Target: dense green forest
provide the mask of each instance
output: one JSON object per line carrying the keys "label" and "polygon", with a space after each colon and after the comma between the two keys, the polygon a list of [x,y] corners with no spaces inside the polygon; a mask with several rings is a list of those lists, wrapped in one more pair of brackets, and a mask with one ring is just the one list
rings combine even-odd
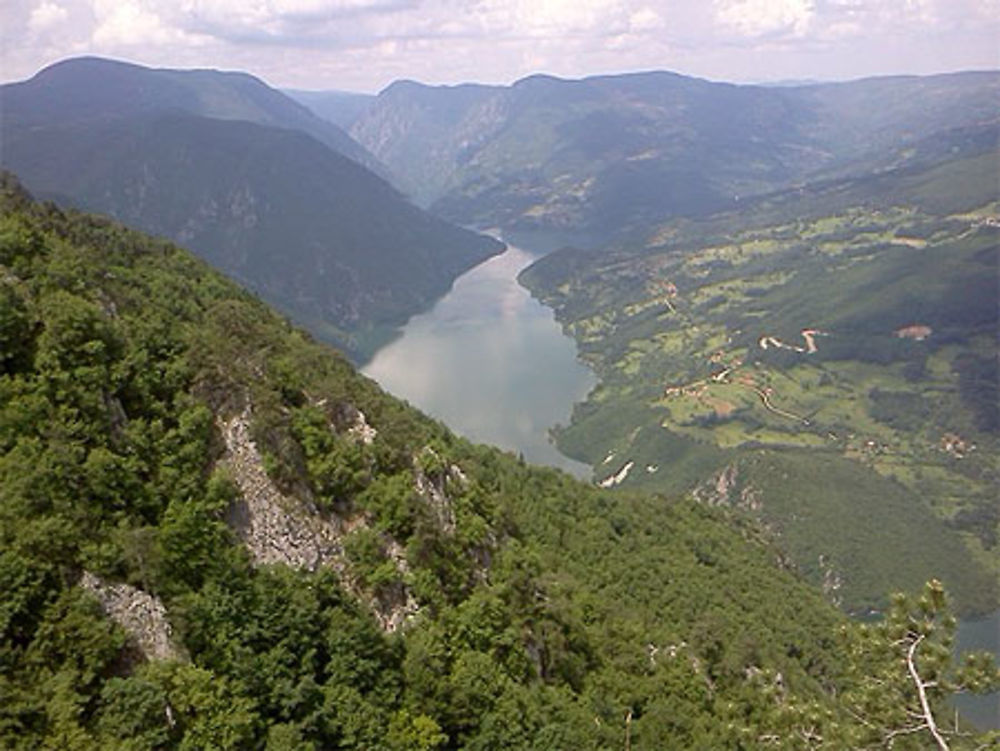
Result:
{"label": "dense green forest", "polygon": [[[0,747],[7,749],[579,749],[862,748],[924,749],[938,731],[957,749],[990,742],[989,737],[933,724],[950,692],[997,685],[996,668],[980,656],[957,668],[948,651],[954,622],[937,583],[917,601],[899,599],[884,624],[866,630],[850,624],[787,566],[762,529],[736,515],[677,498],[603,491],[494,449],[470,444],[381,391],[348,364],[185,251],[100,218],[36,203],[7,175],[0,195]],[[906,670],[907,654],[919,676],[919,687]]]}

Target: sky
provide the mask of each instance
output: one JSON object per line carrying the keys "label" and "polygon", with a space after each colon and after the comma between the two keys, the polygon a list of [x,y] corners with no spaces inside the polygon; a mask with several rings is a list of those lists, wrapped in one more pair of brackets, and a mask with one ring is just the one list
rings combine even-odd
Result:
{"label": "sky", "polygon": [[56,60],[82,55],[100,55],[156,67],[199,67],[249,71],[276,87],[322,90],[335,89],[375,93],[396,79],[407,78],[431,84],[451,84],[469,81],[505,84],[537,72],[572,78],[639,70],[668,70],[718,80],[738,82],[833,80],[902,73],[925,74],[967,69],[1000,69],[1000,0],[0,0],[0,81],[24,80]]}

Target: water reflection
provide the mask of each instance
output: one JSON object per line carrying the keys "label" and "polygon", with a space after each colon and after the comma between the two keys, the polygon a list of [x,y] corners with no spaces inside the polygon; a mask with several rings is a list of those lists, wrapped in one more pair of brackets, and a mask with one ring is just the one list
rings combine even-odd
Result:
{"label": "water reflection", "polygon": [[502,255],[492,258],[459,278],[451,291],[429,312],[410,319],[400,338],[380,350],[363,370],[390,392],[411,402],[468,438],[522,453],[531,462],[561,467],[585,478],[590,474],[589,467],[562,456],[548,441],[548,429],[557,422],[567,422],[572,404],[584,397],[595,381],[590,371],[576,360],[575,343],[563,334],[550,311],[532,298],[516,281],[518,272],[538,257],[521,248],[511,247]]}
{"label": "water reflection", "polygon": [[[991,652],[1000,660],[1000,609],[986,616],[976,619],[964,619],[960,621],[956,638],[956,652],[986,650]],[[963,715],[978,728],[985,730],[991,729],[1000,730],[1000,692],[994,692],[988,695],[961,695],[956,698],[955,703]]]}

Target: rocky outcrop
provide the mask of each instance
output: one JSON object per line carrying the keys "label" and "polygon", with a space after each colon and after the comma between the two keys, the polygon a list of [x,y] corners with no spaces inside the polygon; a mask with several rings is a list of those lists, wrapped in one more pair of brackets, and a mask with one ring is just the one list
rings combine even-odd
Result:
{"label": "rocky outcrop", "polygon": [[738,469],[735,463],[727,466],[713,479],[706,482],[693,490],[692,494],[697,501],[712,506],[726,506],[731,505],[731,492],[735,487],[738,476]]}
{"label": "rocky outcrop", "polygon": [[691,493],[696,500],[710,506],[725,506],[758,513],[763,507],[760,490],[747,483],[741,487],[739,466],[734,463],[725,467],[715,478],[711,479],[694,489]]}
{"label": "rocky outcrop", "polygon": [[737,505],[742,509],[756,512],[761,511],[763,507],[763,503],[761,499],[761,491],[751,485],[746,485],[740,492],[739,500]]}
{"label": "rocky outcrop", "polygon": [[122,583],[113,584],[105,581],[94,574],[84,571],[79,583],[82,588],[95,596],[106,616],[126,632],[132,645],[145,660],[163,660],[180,658],[181,652],[172,640],[172,628],[167,618],[166,608],[159,599],[135,587]]}
{"label": "rocky outcrop", "polygon": [[[357,598],[367,603],[381,628],[388,632],[396,631],[415,615],[419,607],[408,587],[401,582],[374,594],[363,591],[351,573],[343,544],[345,536],[357,529],[367,526],[367,519],[361,514],[348,518],[335,515],[322,515],[309,503],[282,493],[265,471],[261,455],[250,433],[251,410],[248,405],[242,412],[218,423],[227,448],[220,464],[229,472],[240,491],[241,498],[230,506],[226,521],[246,546],[257,565],[278,564],[314,571],[320,567],[329,567],[338,573],[342,586]],[[370,443],[377,436],[360,410],[353,409],[347,432],[363,443]],[[396,541],[389,539],[386,543],[386,553],[403,577],[408,571],[405,550]]]}
{"label": "rocky outcrop", "polygon": [[358,519],[353,526],[336,517],[324,518],[307,510],[299,500],[284,495],[267,475],[258,449],[250,434],[250,409],[246,408],[243,412],[219,424],[227,449],[220,464],[231,474],[241,494],[241,500],[233,504],[229,510],[227,521],[247,547],[256,564],[278,563],[313,571],[323,564],[343,573],[346,567],[342,542],[344,534],[363,520]]}
{"label": "rocky outcrop", "polygon": [[355,408],[353,409],[354,415],[353,423],[346,433],[357,441],[364,445],[371,445],[377,436],[377,430],[373,427],[369,425],[363,412]]}
{"label": "rocky outcrop", "polygon": [[[427,505],[439,530],[445,535],[455,535],[457,524],[454,503],[448,491],[462,493],[468,489],[470,481],[458,464],[449,464],[442,469],[431,472],[425,470],[419,455],[413,461],[414,486],[417,493]],[[465,552],[476,563],[472,574],[479,583],[488,581],[494,554],[498,541],[493,531],[489,531],[482,543],[466,548]],[[420,454],[432,464],[445,465],[432,447],[426,446]]]}
{"label": "rocky outcrop", "polygon": [[[454,534],[456,522],[452,501],[447,494],[447,483],[450,480],[464,485],[468,483],[466,477],[456,465],[452,465],[445,471],[437,473],[426,473],[422,467],[419,460],[415,460],[413,467],[415,482],[415,489],[428,505],[433,514],[438,527],[445,534]],[[424,452],[428,452],[434,459],[438,459],[437,454],[429,447],[425,447]]]}
{"label": "rocky outcrop", "polygon": [[726,466],[716,477],[705,482],[693,491],[694,497],[699,501],[711,506],[727,506],[732,505],[731,493],[735,488],[739,473],[736,464]]}
{"label": "rocky outcrop", "polygon": [[819,567],[823,574],[822,589],[823,593],[835,606],[840,607],[842,604],[842,590],[844,582],[842,574],[834,567],[833,563],[827,556],[820,554],[818,558]]}

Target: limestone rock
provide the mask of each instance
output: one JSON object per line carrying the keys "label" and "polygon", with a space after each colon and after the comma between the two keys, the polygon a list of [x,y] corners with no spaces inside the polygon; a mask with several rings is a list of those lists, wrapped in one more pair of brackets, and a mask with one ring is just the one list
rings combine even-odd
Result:
{"label": "limestone rock", "polygon": [[313,571],[326,564],[342,574],[346,567],[342,541],[350,526],[335,517],[325,519],[307,512],[300,501],[284,495],[267,475],[258,449],[250,434],[250,407],[220,425],[227,449],[221,463],[231,474],[241,493],[241,499],[230,508],[227,521],[247,547],[256,564],[280,563]]}
{"label": "limestone rock", "polygon": [[[419,607],[409,588],[401,583],[375,594],[364,592],[351,575],[343,544],[345,535],[368,524],[363,514],[346,519],[335,514],[321,515],[310,503],[284,494],[267,475],[260,453],[250,434],[251,409],[248,405],[241,413],[218,423],[227,449],[220,463],[232,476],[242,496],[228,511],[227,522],[247,547],[256,565],[281,564],[310,571],[326,566],[338,573],[342,586],[355,597],[367,603],[380,627],[387,632],[396,631],[415,615]],[[349,432],[358,440],[367,443],[375,439],[376,431],[368,425],[362,412],[354,409]],[[395,540],[386,541],[387,553],[402,576],[408,572],[405,550]]]}
{"label": "limestone rock", "polygon": [[109,583],[85,570],[79,583],[81,587],[96,597],[107,617],[123,629],[145,660],[166,660],[180,657],[180,651],[172,641],[172,628],[167,618],[166,608],[159,599],[135,587],[122,583]]}

